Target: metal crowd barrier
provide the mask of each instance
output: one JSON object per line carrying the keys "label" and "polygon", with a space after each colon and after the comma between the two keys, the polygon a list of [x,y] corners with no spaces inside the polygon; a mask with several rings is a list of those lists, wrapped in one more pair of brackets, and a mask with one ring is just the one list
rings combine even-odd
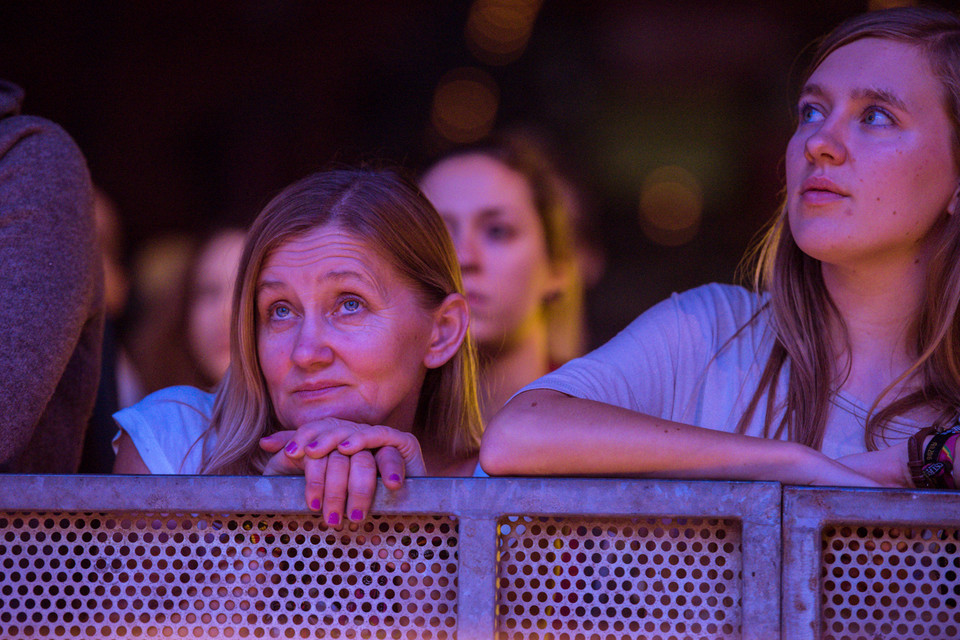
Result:
{"label": "metal crowd barrier", "polygon": [[272,638],[577,640],[722,638],[769,639],[780,636],[781,487],[775,483],[578,479],[411,479],[401,491],[378,490],[373,516],[359,526],[336,532],[304,509],[303,478],[156,476],[0,476],[0,638]]}
{"label": "metal crowd barrier", "polygon": [[960,494],[956,492],[785,487],[783,491],[783,591],[782,609],[784,637],[790,640],[814,639],[956,640],[960,635]]}

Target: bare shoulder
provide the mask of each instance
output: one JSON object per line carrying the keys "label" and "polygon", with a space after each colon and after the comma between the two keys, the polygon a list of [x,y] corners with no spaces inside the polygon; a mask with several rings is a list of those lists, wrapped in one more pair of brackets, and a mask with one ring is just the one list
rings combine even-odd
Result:
{"label": "bare shoulder", "polygon": [[148,469],[134,443],[126,432],[122,432],[118,442],[118,449],[116,458],[113,469],[113,474],[149,475],[152,472]]}

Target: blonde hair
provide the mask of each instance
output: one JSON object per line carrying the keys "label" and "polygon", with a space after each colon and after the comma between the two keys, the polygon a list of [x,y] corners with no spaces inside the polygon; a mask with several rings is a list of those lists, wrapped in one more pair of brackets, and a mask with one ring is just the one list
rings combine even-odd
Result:
{"label": "blonde hair", "polygon": [[[367,242],[410,282],[426,309],[434,309],[452,292],[462,293],[461,277],[453,245],[437,212],[415,186],[394,172],[359,169],[345,169],[313,174],[286,188],[268,203],[250,228],[240,263],[234,295],[231,328],[231,365],[216,394],[210,425],[203,437],[201,474],[259,474],[270,456],[258,447],[259,439],[282,428],[275,415],[258,359],[255,294],[260,272],[269,254],[288,240],[330,224]],[[458,460],[477,452],[482,428],[476,389],[476,354],[468,335],[455,356],[439,368],[428,370],[420,392],[413,431],[425,451]]]}
{"label": "blonde hair", "polygon": [[[824,285],[819,262],[802,252],[791,236],[785,201],[765,234],[748,258],[755,260],[754,287],[771,295],[767,308],[776,339],[756,391],[737,427],[744,433],[766,391],[764,436],[779,437],[786,431],[788,439],[821,449],[832,394],[836,391],[835,355],[823,335],[829,335],[823,322],[834,323],[844,336],[847,331]],[[912,330],[913,345],[919,355],[911,367],[883,390],[869,411],[865,433],[867,449],[878,449],[877,441],[894,418],[924,405],[936,411],[935,426],[954,419],[960,406],[960,318],[956,312],[960,303],[960,216],[944,214],[929,235],[934,244],[924,297]],[[862,14],[843,23],[820,41],[800,86],[833,51],[862,38],[881,38],[918,46],[944,88],[944,104],[953,127],[955,163],[960,159],[960,17],[950,11],[928,8],[900,8]],[[786,362],[790,365],[784,419],[773,428],[779,373]],[[908,377],[916,377],[920,388],[876,411],[883,397]]]}

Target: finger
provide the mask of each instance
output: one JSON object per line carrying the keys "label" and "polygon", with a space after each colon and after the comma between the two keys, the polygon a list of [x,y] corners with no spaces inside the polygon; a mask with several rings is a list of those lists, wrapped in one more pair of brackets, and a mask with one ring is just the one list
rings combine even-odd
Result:
{"label": "finger", "polygon": [[293,459],[286,455],[285,451],[281,451],[273,455],[268,461],[263,470],[263,475],[267,476],[278,475],[303,475],[303,466],[301,460]]}
{"label": "finger", "polygon": [[341,453],[352,454],[362,449],[376,449],[387,446],[394,447],[400,454],[404,461],[406,476],[419,476],[427,474],[419,442],[411,433],[404,432],[381,425],[371,426],[364,425],[339,444],[338,449]]}
{"label": "finger", "polygon": [[270,453],[275,453],[283,449],[295,433],[295,430],[282,430],[261,438],[259,442],[261,448]]}
{"label": "finger", "polygon": [[327,456],[331,451],[335,450],[338,443],[344,438],[348,438],[357,429],[355,423],[331,418],[327,418],[303,425],[297,429],[289,439],[283,450],[290,457],[296,459],[302,458],[306,455],[313,458],[319,458]]}
{"label": "finger", "polygon": [[379,473],[383,480],[384,484],[388,489],[395,490],[401,487],[405,477],[405,464],[402,456],[396,448],[391,446],[387,446],[379,449],[374,456],[378,467]]}
{"label": "finger", "polygon": [[328,457],[316,459],[307,457],[303,459],[305,480],[306,478],[305,494],[306,504],[311,511],[319,512],[322,508],[322,503],[324,494]]}
{"label": "finger", "polygon": [[327,458],[327,464],[324,490],[322,501],[324,518],[327,523],[338,530],[343,520],[349,474],[349,458],[334,450]]}
{"label": "finger", "polygon": [[344,513],[348,515],[350,521],[357,522],[361,521],[369,514],[373,501],[376,487],[377,475],[377,464],[372,453],[367,450],[363,450],[349,457],[350,464],[347,493],[346,509]]}
{"label": "finger", "polygon": [[297,447],[287,452],[291,455],[300,457],[306,455],[312,458],[319,458],[328,456],[331,452],[336,450],[340,442],[351,437],[360,425],[347,421],[329,419],[320,424],[301,427],[298,431],[297,437],[293,441]]}

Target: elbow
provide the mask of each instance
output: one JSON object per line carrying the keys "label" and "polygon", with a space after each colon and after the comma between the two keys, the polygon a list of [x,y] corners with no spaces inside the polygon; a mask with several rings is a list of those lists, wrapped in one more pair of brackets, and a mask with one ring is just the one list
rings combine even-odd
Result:
{"label": "elbow", "polygon": [[513,453],[505,438],[501,437],[499,432],[491,432],[489,426],[484,434],[481,444],[479,459],[479,463],[484,472],[491,476],[511,475],[514,466]]}
{"label": "elbow", "polygon": [[517,397],[498,412],[486,427],[482,440],[479,458],[480,467],[490,476],[515,475],[530,473],[533,445],[530,432],[529,416],[525,415],[525,410]]}

